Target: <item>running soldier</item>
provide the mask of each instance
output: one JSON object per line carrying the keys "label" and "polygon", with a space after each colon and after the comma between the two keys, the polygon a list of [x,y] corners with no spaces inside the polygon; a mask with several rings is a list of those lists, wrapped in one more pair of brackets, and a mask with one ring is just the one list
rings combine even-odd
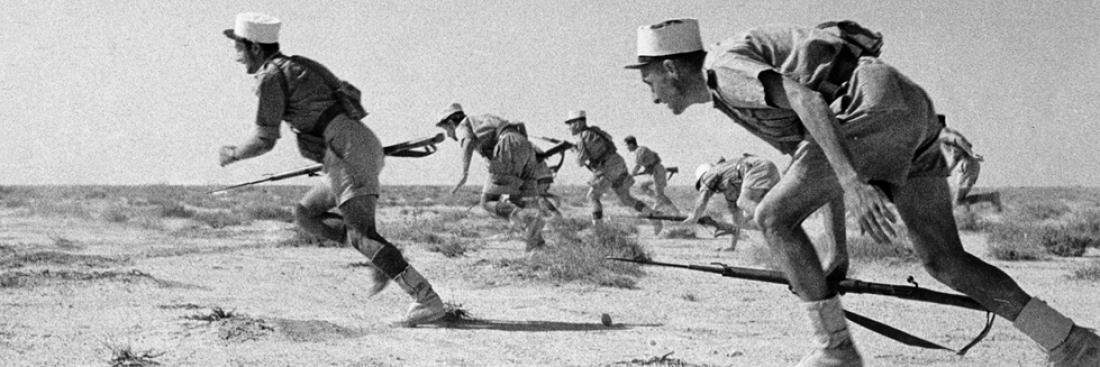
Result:
{"label": "running soldier", "polygon": [[[280,124],[283,120],[296,132],[299,150],[304,157],[324,165],[328,181],[318,182],[293,209],[296,221],[301,228],[330,240],[349,244],[370,260],[374,283],[369,290],[370,296],[379,293],[390,278],[414,299],[400,323],[408,326],[435,321],[444,316],[444,304],[427,280],[414,268],[406,262],[399,250],[376,231],[375,210],[380,193],[379,177],[384,158],[381,143],[372,131],[359,121],[366,114],[359,108],[356,95],[352,104],[353,92],[321,64],[300,56],[286,56],[279,51],[278,32],[282,22],[272,16],[256,13],[237,14],[234,28],[225,30],[224,34],[235,42],[237,61],[245,65],[247,73],[256,75],[257,84],[255,89],[259,99],[255,135],[239,146],[222,146],[219,151],[219,164],[223,166],[267,153],[273,149],[280,134]],[[331,211],[338,208],[343,216]]]}
{"label": "running soldier", "polygon": [[[668,173],[662,162],[660,157],[657,153],[645,146],[638,146],[635,136],[629,135],[624,139],[627,149],[635,154],[635,164],[631,172],[631,176],[648,175],[652,175],[652,180],[643,181],[640,186],[644,192],[652,192],[655,200],[654,208],[664,213],[669,214],[679,215],[680,212],[669,198],[665,195],[665,189],[667,185]],[[648,188],[652,185],[652,189]]]}
{"label": "running soldier", "polygon": [[677,116],[693,104],[710,104],[793,160],[776,186],[763,197],[754,215],[769,245],[774,249],[794,292],[801,298],[814,332],[815,349],[798,366],[861,366],[863,361],[850,336],[838,294],[828,286],[821,264],[800,222],[818,207],[844,196],[863,231],[882,243],[894,236],[895,214],[888,204],[893,203],[907,227],[915,250],[928,272],[936,279],[969,296],[1005,319],[1044,348],[1055,366],[1100,366],[1100,338],[1021,289],[1005,272],[964,251],[952,213],[946,163],[938,144],[940,127],[929,97],[918,85],[878,58],[881,36],[849,21],[825,23],[816,27],[778,26],[759,27],[718,44],[708,53],[703,48],[696,19],[676,19],[638,28],[638,63],[626,68],[640,69],[643,82],[650,86],[654,103],[664,103]]}
{"label": "running soldier", "polygon": [[[577,160],[578,164],[587,168],[594,174],[588,182],[590,188],[586,194],[592,208],[592,222],[595,226],[603,222],[603,207],[600,200],[604,192],[610,189],[614,190],[621,203],[645,216],[656,214],[651,208],[631,195],[630,189],[634,182],[633,177],[628,173],[625,161],[617,152],[612,138],[608,133],[597,127],[587,125],[586,114],[584,110],[570,111],[565,122],[568,126],[572,135],[577,136],[576,150],[578,154]],[[655,235],[660,233],[663,224],[657,220],[652,220]]]}
{"label": "running soldier", "polygon": [[[538,195],[536,170],[537,162],[534,145],[528,140],[524,124],[511,122],[490,114],[471,116],[465,114],[460,104],[453,103],[444,109],[436,125],[445,130],[448,137],[460,142],[462,153],[462,176],[450,193],[455,194],[466,182],[472,157],[475,151],[487,160],[489,176],[483,187],[480,205],[490,214],[509,221],[515,226],[521,228],[525,235],[526,250],[530,251],[546,246],[541,231],[545,223],[536,202]],[[507,200],[503,199],[504,194],[508,196]]]}
{"label": "running soldier", "polygon": [[959,132],[946,126],[945,116],[941,114],[937,116],[943,128],[940,133],[939,138],[943,152],[947,160],[948,172],[955,172],[957,167],[958,181],[955,198],[955,205],[962,205],[969,209],[970,205],[985,201],[990,203],[999,211],[1003,210],[999,192],[992,192],[980,194],[969,195],[980,173],[980,164],[985,158],[973,152],[971,143]]}
{"label": "running soldier", "polygon": [[[734,226],[729,230],[733,236],[728,251],[734,251],[739,241],[741,228],[759,230],[754,217],[756,209],[765,194],[777,184],[781,176],[776,165],[769,160],[746,153],[740,158],[730,161],[722,159],[715,164],[702,164],[696,170],[696,190],[700,192],[693,210],[683,222],[687,224],[693,224],[704,215],[707,204],[712,196],[717,193],[723,193],[730,212],[734,220]],[[848,267],[845,227],[842,202],[835,205],[825,205],[833,212],[823,212],[823,227],[825,231],[825,237],[818,249],[819,253],[823,258],[823,268],[830,278],[845,279]]]}

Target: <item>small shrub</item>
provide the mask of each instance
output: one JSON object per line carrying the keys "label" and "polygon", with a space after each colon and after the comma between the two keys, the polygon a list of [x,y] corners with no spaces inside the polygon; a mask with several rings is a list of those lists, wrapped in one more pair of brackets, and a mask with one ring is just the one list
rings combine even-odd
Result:
{"label": "small shrub", "polygon": [[1020,205],[1016,211],[1015,216],[1024,221],[1039,221],[1056,218],[1071,211],[1070,207],[1066,204],[1060,201],[1045,201],[1043,202],[1030,202]]}
{"label": "small shrub", "polygon": [[130,219],[131,213],[125,208],[121,206],[116,205],[112,205],[107,208],[101,215],[103,219],[109,222],[116,223],[121,223],[126,222]]}
{"label": "small shrub", "polygon": [[244,216],[253,220],[274,220],[286,222],[294,222],[294,215],[292,210],[284,206],[275,204],[268,203],[266,204],[256,204],[247,206],[244,210]]}
{"label": "small shrub", "polygon": [[197,212],[193,217],[194,220],[205,224],[215,229],[244,224],[245,220],[239,215],[227,211],[219,210],[218,211],[202,212]]}
{"label": "small shrub", "polygon": [[1092,238],[1080,236],[1063,228],[1053,227],[1042,227],[1039,231],[1039,239],[1040,245],[1050,253],[1058,256],[1067,257],[1079,257],[1083,255],[1088,247],[1092,242]]}
{"label": "small shrub", "polygon": [[979,215],[977,211],[960,210],[955,211],[954,215],[958,230],[963,231],[984,231],[988,225],[987,221]]}
{"label": "small shrub", "polygon": [[160,214],[162,217],[177,218],[190,218],[195,216],[196,212],[180,202],[169,202],[160,204]]}
{"label": "small shrub", "polygon": [[1070,279],[1092,281],[1100,281],[1100,260],[1094,260],[1078,267],[1069,277]]}
{"label": "small shrub", "polygon": [[151,349],[139,351],[134,349],[129,345],[112,344],[105,345],[112,357],[107,361],[111,367],[135,367],[158,366],[161,364],[155,360],[166,352],[157,352]]}
{"label": "small shrub", "polygon": [[185,316],[182,318],[191,320],[211,322],[232,318],[237,315],[232,311],[226,311],[219,307],[213,307],[209,313],[202,313]]}
{"label": "small shrub", "polygon": [[[618,288],[633,288],[636,284],[635,278],[644,274],[637,264],[606,260],[605,257],[638,258],[647,259],[648,256],[634,238],[628,237],[629,232],[628,225],[624,224],[607,223],[582,233],[568,231],[562,232],[554,232],[550,240],[551,246],[533,252],[523,259],[501,259],[494,263],[499,268],[508,268],[517,276],[524,279],[532,279],[556,282],[583,282]],[[567,228],[571,225],[568,221],[563,221],[562,226]]]}
{"label": "small shrub", "polygon": [[466,242],[463,240],[453,236],[446,239],[447,240],[442,240],[438,243],[431,243],[427,248],[428,251],[440,253],[446,257],[452,258],[464,256],[467,250]]}
{"label": "small shrub", "polygon": [[1046,258],[1047,250],[1040,245],[1041,227],[1034,225],[1027,225],[1014,222],[992,224],[989,230],[990,234],[988,238],[988,254],[994,258],[1009,261],[1032,260],[1041,260]]}
{"label": "small shrub", "polygon": [[329,240],[313,234],[296,226],[293,229],[293,235],[278,242],[276,246],[283,247],[345,247],[347,244]]}

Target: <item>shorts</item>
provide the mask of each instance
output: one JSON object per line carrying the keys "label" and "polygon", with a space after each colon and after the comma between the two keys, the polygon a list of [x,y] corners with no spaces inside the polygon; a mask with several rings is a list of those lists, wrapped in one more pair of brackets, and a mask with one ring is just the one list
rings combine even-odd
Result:
{"label": "shorts", "polygon": [[629,187],[634,184],[634,180],[628,171],[624,159],[619,154],[613,154],[604,161],[594,172],[594,176],[588,183],[589,186],[599,190],[605,190],[608,188],[613,188],[618,189],[624,187]]}
{"label": "shorts", "polygon": [[325,139],[327,146],[323,160],[324,170],[327,176],[329,189],[337,207],[353,197],[364,195],[380,195],[379,175],[384,165],[384,156],[381,143],[374,133],[365,125],[359,121],[350,119],[345,115],[340,115],[333,119],[324,132]]}
{"label": "shorts", "polygon": [[[949,172],[938,141],[940,126],[931,101],[922,89],[891,66],[871,57],[862,57],[849,82],[847,91],[833,102],[831,107],[840,123],[840,131],[844,138],[855,170],[865,179],[902,187],[909,177],[947,177]],[[815,144],[804,141],[799,146],[798,150],[814,147],[820,150]]]}
{"label": "shorts", "polygon": [[537,163],[534,147],[526,137],[519,133],[510,131],[502,134],[495,145],[493,156],[489,160],[489,176],[483,188],[483,194],[533,196],[537,194],[536,176],[535,171]]}
{"label": "shorts", "polygon": [[736,206],[737,201],[749,190],[761,190],[768,191],[776,185],[781,177],[777,167],[773,164],[761,164],[751,168],[745,173],[739,191],[729,190],[724,193],[726,201]]}

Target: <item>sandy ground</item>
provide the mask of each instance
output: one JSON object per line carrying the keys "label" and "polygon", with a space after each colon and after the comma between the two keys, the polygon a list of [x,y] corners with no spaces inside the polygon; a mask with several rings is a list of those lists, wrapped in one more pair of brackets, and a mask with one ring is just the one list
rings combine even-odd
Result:
{"label": "sandy ground", "polygon": [[[32,263],[0,265],[6,284],[0,285],[0,366],[105,366],[119,346],[154,353],[156,362],[166,366],[478,366],[525,365],[566,366],[649,365],[791,366],[808,350],[808,327],[794,297],[782,286],[733,279],[679,269],[648,268],[634,290],[578,284],[549,284],[504,277],[484,265],[487,259],[524,256],[523,245],[515,235],[494,236],[463,258],[450,258],[406,244],[405,256],[430,279],[441,295],[470,313],[475,321],[443,327],[394,328],[388,324],[401,316],[410,299],[393,285],[374,297],[367,298],[368,272],[358,264],[365,260],[351,248],[276,248],[272,242],[290,235],[291,223],[262,221],[215,237],[190,238],[132,225],[70,219],[27,218],[10,209],[0,213],[1,256],[48,252],[54,254]],[[1041,366],[1042,351],[1000,318],[987,339],[962,358],[949,352],[908,347],[853,325],[853,334],[869,366]],[[984,320],[981,312],[872,296],[844,296],[846,307],[939,343],[959,348],[980,331]],[[1066,280],[1076,258],[1037,262],[993,262],[1027,288],[1084,325],[1100,326],[1100,283]],[[643,225],[638,238],[655,260],[701,264],[716,262],[753,267],[739,253],[715,252],[727,239],[658,239]],[[915,264],[853,264],[855,279],[900,284],[910,275],[923,287],[946,291]],[[964,235],[966,248],[984,258],[984,236]],[[186,318],[210,314],[216,306],[237,316],[213,322]],[[754,232],[743,246],[759,246],[759,234]],[[603,312],[613,317],[610,328],[599,323]],[[71,245],[59,247],[59,236],[71,240]]]}

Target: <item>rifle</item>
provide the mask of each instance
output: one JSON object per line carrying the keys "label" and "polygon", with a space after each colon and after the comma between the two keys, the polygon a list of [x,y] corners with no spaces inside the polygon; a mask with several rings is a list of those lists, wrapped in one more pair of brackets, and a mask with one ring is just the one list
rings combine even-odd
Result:
{"label": "rifle", "polygon": [[[412,140],[383,147],[383,154],[387,156],[396,157],[415,158],[424,157],[433,154],[437,149],[435,145],[443,142],[445,138],[444,134],[440,133],[431,137]],[[215,194],[225,192],[239,188],[266,182],[273,182],[303,175],[311,177],[319,175],[323,168],[323,164],[316,164],[311,166],[276,174],[269,174],[264,178],[247,182],[232,185],[208,192],[208,194]]]}
{"label": "rifle", "polygon": [[[907,345],[931,349],[939,349],[953,351],[958,355],[963,355],[972,347],[983,339],[990,331],[995,317],[993,313],[973,299],[963,295],[946,293],[920,288],[916,286],[898,285],[868,282],[852,279],[842,279],[840,280],[827,280],[830,287],[842,295],[846,293],[867,294],[889,296],[907,300],[919,301],[952,306],[987,312],[986,325],[976,338],[957,351],[917,337],[885,324],[847,310],[844,311],[846,318],[870,330]],[[607,257],[605,259],[640,264],[679,268],[713,273],[728,277],[779,284],[791,285],[786,277],[780,272],[772,270],[734,267],[719,263],[712,263],[713,266],[668,263],[653,261],[647,258],[632,258]]]}
{"label": "rifle", "polygon": [[[708,216],[703,216],[696,221],[698,224],[714,228],[713,236],[716,238],[725,235],[732,235],[736,228],[735,226],[728,224],[719,222],[712,217]],[[656,214],[650,214],[652,215],[641,216],[641,218],[653,220],[674,221],[681,222],[687,219],[687,216],[666,215]]]}
{"label": "rifle", "polygon": [[666,176],[666,181],[671,179],[675,174],[679,172],[679,171],[678,167],[666,167],[667,177]]}
{"label": "rifle", "polygon": [[[556,164],[548,167],[555,173],[559,171],[564,162],[565,152],[566,151],[575,147],[575,145],[567,141],[559,141],[555,146],[540,154],[536,154],[536,159],[539,161],[544,161],[552,156],[560,154],[559,162]],[[551,138],[543,138],[547,140]]]}

